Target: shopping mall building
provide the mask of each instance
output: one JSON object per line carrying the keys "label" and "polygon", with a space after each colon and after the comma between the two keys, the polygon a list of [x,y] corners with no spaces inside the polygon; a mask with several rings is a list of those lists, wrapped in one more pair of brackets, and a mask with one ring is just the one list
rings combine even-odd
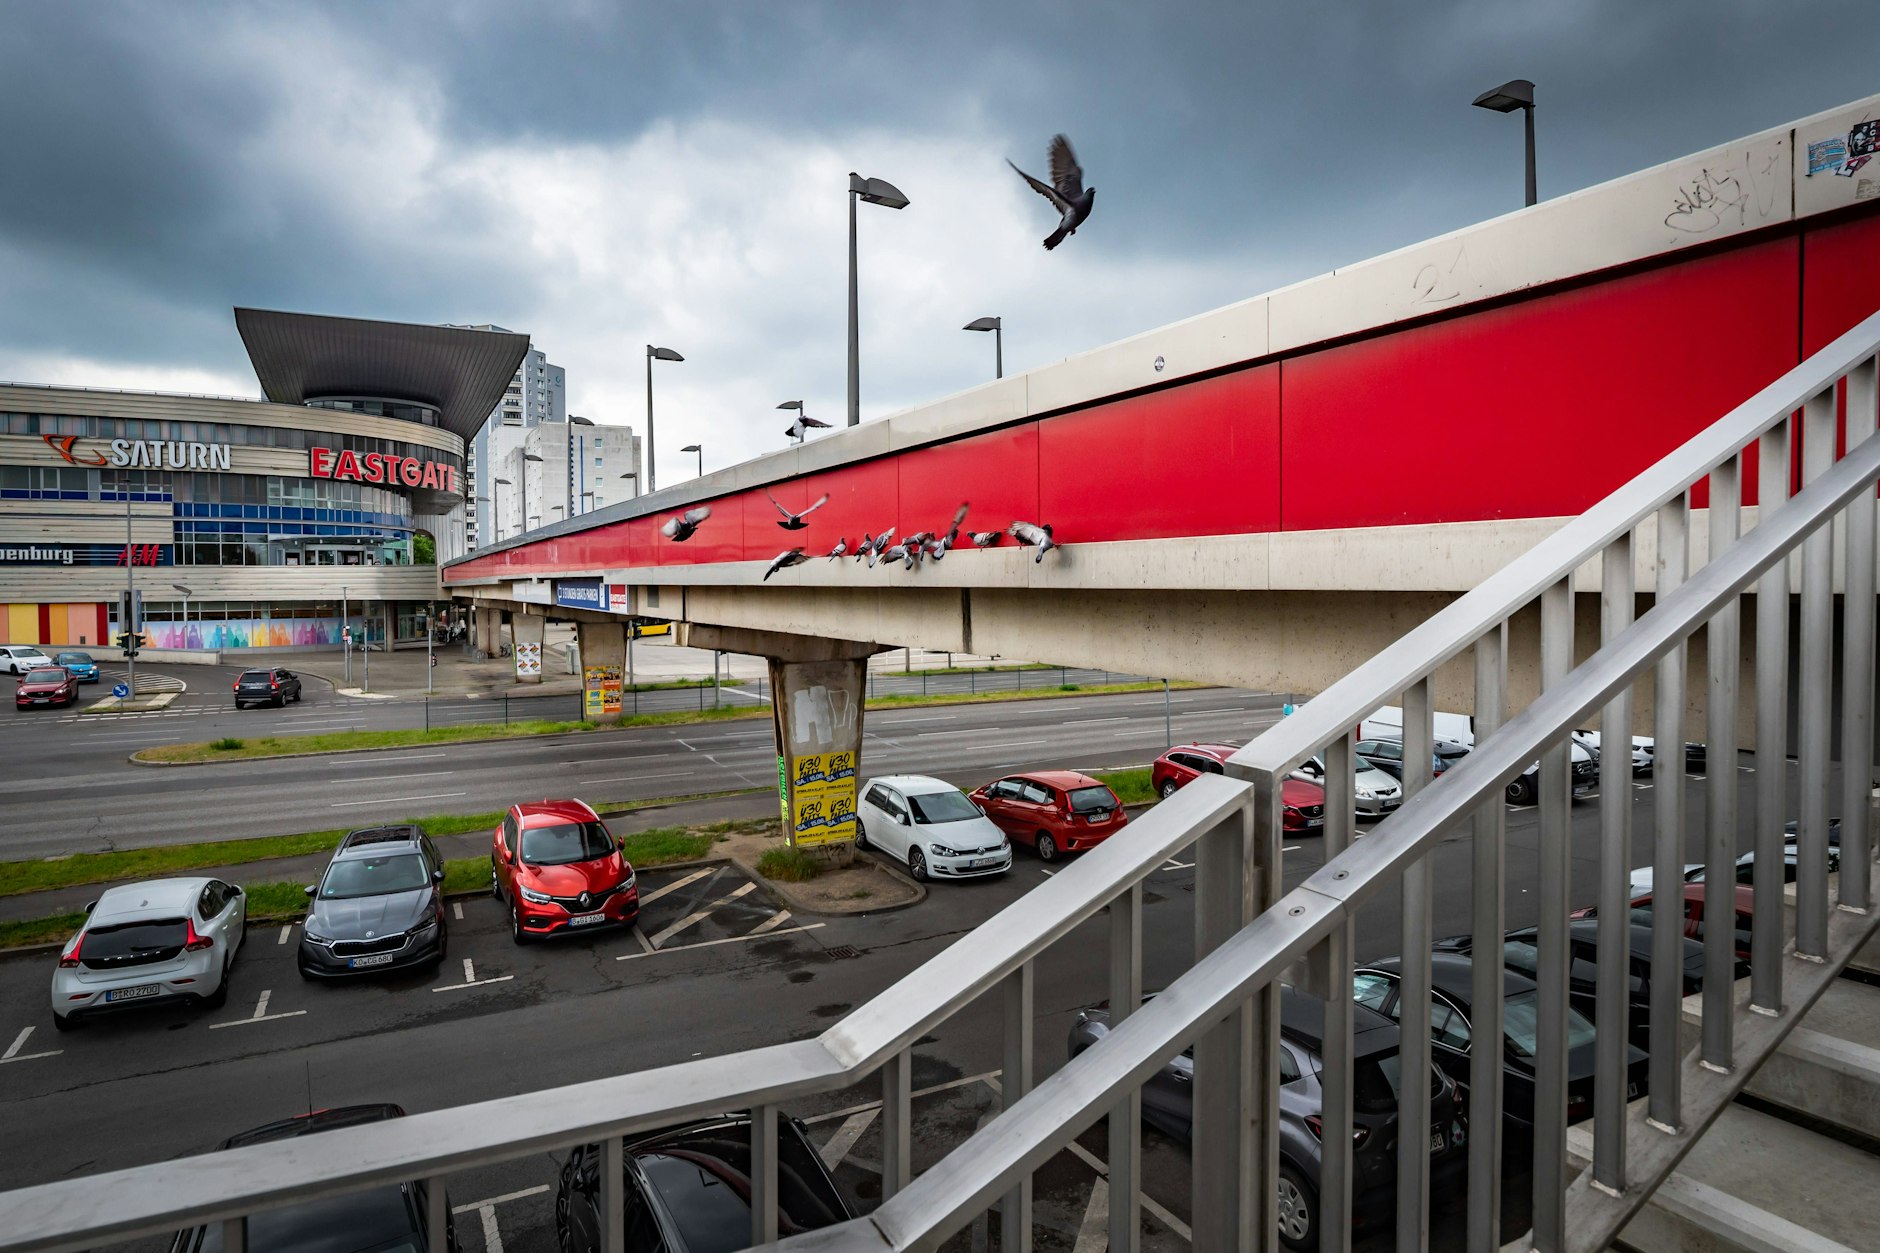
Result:
{"label": "shopping mall building", "polygon": [[234,315],[266,400],[0,383],[0,630],[10,644],[97,646],[115,636],[120,593],[134,580],[150,648],[226,649],[328,646],[340,640],[343,607],[355,631],[375,640],[423,638],[428,607],[438,596],[437,564],[465,552],[465,447],[500,401],[529,344],[526,334],[238,309]]}

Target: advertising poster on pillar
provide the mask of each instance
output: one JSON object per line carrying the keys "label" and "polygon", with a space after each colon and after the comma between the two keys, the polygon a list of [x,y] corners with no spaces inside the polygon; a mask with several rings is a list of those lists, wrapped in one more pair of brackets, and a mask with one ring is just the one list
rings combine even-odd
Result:
{"label": "advertising poster on pillar", "polygon": [[862,728],[861,705],[864,676],[863,663],[850,661],[771,664],[771,676],[779,698],[772,707],[779,748],[779,776],[784,827],[792,844],[803,849],[855,840],[859,756]]}
{"label": "advertising poster on pillar", "polygon": [[538,642],[517,642],[514,648],[515,673],[517,678],[539,677],[541,673],[541,653],[542,645]]}
{"label": "advertising poster on pillar", "polygon": [[586,716],[590,718],[619,715],[622,709],[622,667],[618,665],[583,665],[584,708]]}

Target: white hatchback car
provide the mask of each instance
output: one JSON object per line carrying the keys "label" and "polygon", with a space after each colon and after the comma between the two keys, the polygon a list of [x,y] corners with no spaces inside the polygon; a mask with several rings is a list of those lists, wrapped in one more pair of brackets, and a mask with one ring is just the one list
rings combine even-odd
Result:
{"label": "white hatchback car", "polygon": [[246,899],[240,887],[213,878],[170,878],[111,888],[94,903],[82,928],[63,948],[52,977],[50,998],[55,1027],[68,1031],[82,1018],[105,1013],[118,1007],[184,1001],[217,1008],[226,1000],[228,972],[244,936]]}
{"label": "white hatchback car", "polygon": [[0,670],[17,676],[34,670],[55,666],[54,660],[37,647],[29,646],[0,645]]}
{"label": "white hatchback car", "polygon": [[1012,864],[1012,851],[1005,835],[963,792],[945,781],[925,776],[889,776],[869,781],[858,804],[856,847],[874,847],[905,864],[911,877],[923,882],[930,878],[972,878],[1006,873]]}

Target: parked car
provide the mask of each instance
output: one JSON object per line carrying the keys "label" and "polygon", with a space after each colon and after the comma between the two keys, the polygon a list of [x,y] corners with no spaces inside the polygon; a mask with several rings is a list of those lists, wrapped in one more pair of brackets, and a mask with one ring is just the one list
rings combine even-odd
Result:
{"label": "parked car", "polygon": [[[1652,980],[1652,928],[1635,923],[1628,927],[1628,1038],[1649,1051],[1650,1003]],[[1580,918],[1569,923],[1569,1003],[1597,1026],[1597,978],[1598,920]],[[1539,959],[1538,928],[1526,928],[1507,932],[1502,949],[1503,965],[1531,979],[1537,979]],[[1678,973],[1681,997],[1701,991],[1704,968],[1703,946],[1694,940],[1682,939],[1682,965]],[[1435,949],[1472,956],[1472,937],[1465,935],[1438,940]]]}
{"label": "parked car", "polygon": [[16,708],[27,708],[38,706],[68,706],[76,702],[78,695],[78,678],[70,671],[62,667],[52,666],[30,670],[20,677],[16,690]]}
{"label": "parked car", "polygon": [[[1745,971],[1750,952],[1754,892],[1750,884],[1734,884],[1734,936],[1735,952],[1739,962],[1739,976]],[[1704,939],[1707,925],[1706,910],[1707,884],[1702,882],[1682,884],[1681,900],[1677,904],[1685,920],[1683,930],[1686,936],[1699,941]],[[1646,893],[1634,898],[1629,905],[1633,922],[1650,926],[1655,908],[1656,893]],[[1587,907],[1573,912],[1572,918],[1592,918],[1597,916],[1597,907]]]}
{"label": "parked car", "polygon": [[233,685],[235,709],[239,710],[250,704],[270,703],[279,708],[289,700],[299,702],[302,696],[301,679],[291,671],[278,667],[269,669],[254,669],[243,671]]}
{"label": "parked car", "polygon": [[[1389,738],[1359,739],[1354,750],[1359,757],[1377,769],[1384,771],[1401,782],[1404,776],[1404,745],[1400,739]],[[1432,754],[1431,777],[1439,776],[1456,764],[1472,750],[1468,745],[1456,741],[1436,740]]]}
{"label": "parked car", "polygon": [[1003,831],[962,792],[942,780],[921,776],[888,776],[870,781],[858,802],[856,847],[873,847],[904,864],[914,879],[979,877],[1006,873],[1012,864],[1012,849]]}
{"label": "parked car", "polygon": [[433,844],[419,826],[407,824],[360,829],[344,836],[317,884],[304,889],[311,900],[302,929],[296,962],[300,975],[306,979],[343,977],[364,972],[438,965],[447,953],[448,929],[443,889],[444,863]]}
{"label": "parked car", "polygon": [[[1511,1125],[1511,1142],[1523,1144],[1530,1136],[1535,1114],[1535,1057],[1538,1033],[1538,989],[1526,975],[1503,968],[1504,1019],[1502,1047],[1505,1120]],[[1472,1034],[1470,1026],[1473,970],[1471,957],[1436,951],[1431,958],[1431,1023],[1432,1057],[1455,1081],[1467,1084]],[[1595,1025],[1571,1005],[1567,1010],[1568,1070],[1568,1121],[1577,1122],[1591,1117],[1595,1077]],[[1359,1004],[1400,1020],[1401,958],[1392,958],[1359,968],[1354,974],[1354,995]],[[1647,1055],[1628,1042],[1628,1101],[1645,1092]]]}
{"label": "parked car", "polygon": [[[1372,765],[1362,757],[1354,757],[1354,804],[1356,814],[1365,817],[1380,817],[1399,808],[1403,802],[1403,788],[1398,779]],[[1291,776],[1323,787],[1326,765],[1323,757],[1315,756],[1304,762]]]}
{"label": "parked car", "polygon": [[[1784,862],[1783,883],[1792,883],[1797,879],[1799,860],[1798,836],[1790,834],[1785,836],[1783,851]],[[1651,865],[1633,869],[1628,881],[1633,898],[1653,891],[1655,872]],[[1740,855],[1734,863],[1734,880],[1740,884],[1753,884],[1755,854],[1753,850]],[[1827,868],[1829,873],[1838,872],[1840,859],[1838,841],[1839,831],[1838,824],[1830,827],[1830,844],[1827,850]],[[1683,866],[1682,880],[1687,883],[1702,882],[1708,877],[1706,863],[1688,863]]]}
{"label": "parked car", "polygon": [[96,662],[88,652],[77,650],[65,650],[55,654],[53,658],[55,664],[72,672],[79,682],[85,684],[100,682],[100,671]]}
{"label": "parked car", "polygon": [[[418,1180],[258,1211],[247,1218],[246,1248],[267,1253],[337,1253],[341,1250],[371,1250],[386,1253],[417,1253],[429,1246],[427,1181]],[[278,1121],[231,1137],[218,1146],[223,1150],[302,1137],[326,1131],[404,1117],[404,1109],[394,1104],[369,1104],[318,1110]],[[176,1234],[170,1247],[171,1253],[222,1253],[222,1224],[215,1223]],[[445,1247],[453,1253],[461,1253],[447,1193],[442,1208],[446,1222]]]}
{"label": "parked car", "polygon": [[0,645],[0,669],[16,676],[35,669],[53,666],[55,662],[41,650],[32,646]]}
{"label": "parked car", "polygon": [[[1579,799],[1592,793],[1598,786],[1598,752],[1576,741],[1571,744],[1572,798]],[[1537,760],[1506,786],[1505,795],[1508,803],[1518,805],[1531,805],[1537,803],[1539,796],[1539,772],[1540,764]]]}
{"label": "parked car", "polygon": [[976,789],[969,797],[1013,843],[1032,845],[1042,861],[1051,862],[1063,853],[1086,851],[1123,829],[1127,821],[1121,801],[1105,783],[1075,771],[1041,771],[1009,776]]}
{"label": "parked car", "polygon": [[640,915],[636,873],[624,854],[622,842],[613,836],[597,813],[581,800],[563,799],[513,805],[495,830],[491,856],[493,897],[509,904],[512,942],[520,945],[532,937],[557,935],[607,926],[632,926]]}
{"label": "parked car", "polygon": [[[751,1120],[745,1113],[706,1119],[628,1139],[623,1143],[625,1179],[621,1193],[626,1253],[729,1253],[750,1247]],[[853,1214],[799,1120],[782,1116],[777,1121],[777,1198],[780,1235],[787,1237],[846,1222]],[[602,1145],[590,1144],[574,1148],[561,1169],[554,1201],[555,1230],[560,1253],[587,1253],[605,1247],[600,1180]]]}
{"label": "parked car", "polygon": [[[1653,740],[1649,737],[1633,736],[1630,740],[1631,766],[1634,775],[1649,773],[1653,770],[1655,748]],[[1577,730],[1571,733],[1574,741],[1594,752],[1597,761],[1602,745],[1602,733],[1597,731]]]}
{"label": "parked car", "polygon": [[50,1000],[55,1027],[66,1031],[86,1019],[124,1007],[188,1003],[214,1008],[225,1003],[229,972],[245,933],[246,897],[240,888],[216,878],[164,878],[110,888],[87,907],[85,922],[62,949],[51,979]]}
{"label": "parked car", "polygon": [[[1151,785],[1161,797],[1166,798],[1190,781],[1204,773],[1224,774],[1224,764],[1239,748],[1231,744],[1191,743],[1166,750],[1152,766]],[[1282,788],[1282,824],[1285,831],[1303,834],[1322,829],[1324,818],[1324,789],[1308,778],[1294,777],[1284,781]]]}
{"label": "parked car", "polygon": [[[1323,1001],[1282,984],[1279,1056],[1280,1226],[1282,1241],[1292,1249],[1317,1249],[1322,1098]],[[1397,1024],[1364,1006],[1353,1006],[1352,1033],[1354,1116],[1353,1186],[1355,1227],[1394,1214],[1399,1077]],[[1143,1121],[1177,1140],[1191,1140],[1193,1115],[1193,1057],[1190,1049],[1161,1067],[1142,1087]],[[1468,1126],[1462,1088],[1440,1068],[1432,1067],[1430,1091],[1432,1175],[1437,1181],[1465,1166]],[[1069,1033],[1068,1050],[1072,1059],[1108,1035],[1111,1019],[1108,1002],[1080,1010]]]}

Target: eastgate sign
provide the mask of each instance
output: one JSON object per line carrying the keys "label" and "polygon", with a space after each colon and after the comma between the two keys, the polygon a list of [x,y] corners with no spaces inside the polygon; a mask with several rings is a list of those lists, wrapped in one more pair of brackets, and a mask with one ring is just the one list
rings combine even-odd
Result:
{"label": "eastgate sign", "polygon": [[313,477],[417,488],[461,494],[456,468],[446,464],[388,454],[365,453],[316,447],[309,449],[309,475]]}

